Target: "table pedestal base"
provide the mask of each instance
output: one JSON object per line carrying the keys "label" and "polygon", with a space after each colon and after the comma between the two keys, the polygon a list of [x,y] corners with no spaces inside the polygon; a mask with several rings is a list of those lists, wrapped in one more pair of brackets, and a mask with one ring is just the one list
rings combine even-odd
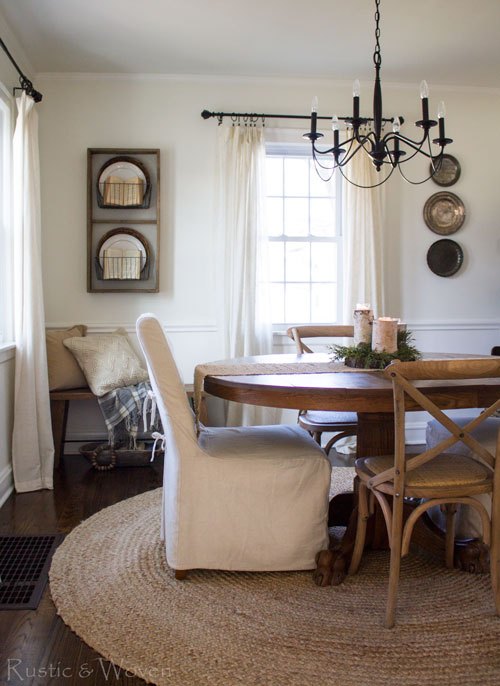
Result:
{"label": "table pedestal base", "polygon": [[[350,494],[342,494],[333,498],[329,507],[329,526],[346,525],[346,531],[340,543],[335,543],[329,550],[319,551],[316,560],[317,567],[313,574],[313,581],[320,586],[336,585],[341,584],[347,574],[354,546],[357,524],[357,496],[358,478],[354,483],[354,492]],[[358,413],[358,426],[356,456],[360,457],[391,454],[394,450],[394,418],[392,413]],[[366,540],[366,545],[375,549],[387,549],[388,545],[386,525],[380,508],[376,506],[374,515],[368,520]],[[346,516],[346,508],[350,505],[349,517]]]}

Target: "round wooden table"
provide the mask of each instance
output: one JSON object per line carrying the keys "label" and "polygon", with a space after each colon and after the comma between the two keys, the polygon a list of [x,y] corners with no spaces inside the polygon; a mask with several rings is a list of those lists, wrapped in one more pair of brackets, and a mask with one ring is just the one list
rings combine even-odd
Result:
{"label": "round wooden table", "polygon": [[[227,400],[276,408],[346,411],[358,413],[357,457],[390,454],[394,449],[394,428],[392,383],[379,371],[356,371],[350,372],[237,375],[210,375],[205,378],[204,389],[207,393]],[[443,410],[488,407],[500,397],[500,379],[482,379],[478,380],[422,381],[416,384],[420,390]],[[314,577],[318,585],[339,584],[344,579],[352,550],[356,525],[356,513],[355,501],[349,504],[352,512],[342,544],[337,551],[322,551]],[[236,362],[246,365],[254,363],[294,363],[327,362],[329,358],[324,354],[309,353],[304,355],[273,355],[250,357],[227,361],[232,364]],[[386,528],[381,514],[376,512],[375,521],[372,527],[371,547],[386,547]],[[427,358],[458,359],[481,357],[470,355],[458,355],[428,354]],[[338,523],[336,510],[338,506],[334,498],[330,504],[329,524]],[[408,398],[407,410],[423,410]]]}
{"label": "round wooden table", "polygon": [[[357,457],[391,453],[394,447],[393,398],[391,382],[379,371],[367,371],[357,370],[348,372],[279,374],[233,375],[206,376],[203,389],[208,393],[227,400],[263,406],[291,409],[348,411],[358,413]],[[442,409],[480,408],[488,406],[498,398],[500,393],[500,379],[483,379],[441,382],[435,381],[422,381],[417,384],[418,388]],[[309,353],[301,355],[271,355],[248,357],[227,361],[232,364],[236,362],[247,365],[254,363],[324,363],[329,361],[327,354]],[[480,357],[471,355],[458,355],[428,354],[428,358],[455,359]],[[408,398],[408,410],[421,410],[420,406],[412,404]]]}

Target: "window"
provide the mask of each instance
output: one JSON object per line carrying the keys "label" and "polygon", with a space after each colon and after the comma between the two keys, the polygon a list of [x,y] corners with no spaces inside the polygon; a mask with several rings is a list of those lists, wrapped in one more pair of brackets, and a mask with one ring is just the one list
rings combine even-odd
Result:
{"label": "window", "polygon": [[12,262],[11,255],[11,172],[12,116],[12,100],[7,90],[0,83],[0,344],[12,339],[11,305],[12,289],[11,266]]}
{"label": "window", "polygon": [[280,147],[276,145],[266,148],[266,179],[267,189],[266,215],[269,244],[271,311],[273,325],[284,325],[312,323],[334,323],[342,320],[341,297],[342,252],[340,198],[340,174],[327,184],[318,177],[311,159],[309,146]]}

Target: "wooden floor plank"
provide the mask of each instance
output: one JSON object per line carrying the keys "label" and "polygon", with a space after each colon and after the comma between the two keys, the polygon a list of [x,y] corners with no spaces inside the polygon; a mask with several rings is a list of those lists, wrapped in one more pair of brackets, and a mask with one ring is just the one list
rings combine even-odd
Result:
{"label": "wooden floor plank", "polygon": [[[83,642],[68,628],[57,614],[47,586],[37,611],[0,611],[0,683],[8,685],[62,684],[69,686],[83,683],[89,686],[138,686],[146,682],[113,666]],[[119,468],[106,472],[98,472],[81,456],[70,455],[62,458],[60,467],[55,473],[54,490],[12,495],[0,510],[0,534],[21,535],[68,533],[82,521],[97,512],[122,500],[161,486],[163,466],[161,460],[156,460],[151,467]]]}

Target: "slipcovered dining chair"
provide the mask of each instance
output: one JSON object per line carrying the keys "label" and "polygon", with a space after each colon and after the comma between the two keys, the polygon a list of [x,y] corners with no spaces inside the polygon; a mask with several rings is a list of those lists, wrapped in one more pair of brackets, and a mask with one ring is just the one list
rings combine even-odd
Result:
{"label": "slipcovered dining chair", "polygon": [[[323,447],[327,455],[334,444],[342,438],[357,435],[357,415],[353,412],[342,412],[314,410],[300,410],[298,417],[299,426],[308,431],[319,445],[322,441],[322,433],[336,433]],[[306,325],[295,327],[290,327],[287,331],[287,335],[295,342],[297,354],[312,353],[313,351],[306,343],[304,339],[317,338],[329,339],[352,338],[354,334],[353,326],[345,325],[332,326],[328,325]]]}
{"label": "slipcovered dining chair", "polygon": [[[358,520],[355,544],[349,574],[357,573],[364,548],[368,518],[376,498],[381,507],[388,533],[390,548],[390,572],[385,624],[388,628],[394,626],[401,558],[408,554],[411,534],[418,518],[430,508],[439,505],[446,509],[446,530],[445,551],[447,567],[453,568],[454,537],[455,527],[454,517],[457,504],[468,505],[476,510],[480,518],[483,542],[490,547],[491,574],[496,610],[500,615],[500,469],[494,455],[475,438],[478,429],[500,406],[500,399],[464,426],[456,424],[416,387],[415,382],[422,380],[476,379],[500,377],[500,360],[488,359],[475,360],[425,361],[403,363],[396,361],[390,364],[384,373],[393,383],[395,422],[395,455],[359,458],[355,464],[356,473],[360,480],[358,499]],[[447,438],[420,454],[405,455],[405,412],[408,398],[428,412],[449,431]],[[403,501],[406,496],[422,499],[403,525]],[[484,505],[476,497],[481,494],[492,494],[491,518]],[[445,452],[458,443],[464,443],[470,450],[469,454]],[[499,457],[500,433],[496,440],[495,453]]]}
{"label": "slipcovered dining chair", "polygon": [[137,319],[136,332],[144,354],[163,427],[165,444],[162,528],[167,561],[178,579],[184,578],[188,570],[196,568],[249,571],[304,570],[315,568],[315,555],[328,545],[327,517],[331,468],[323,451],[308,434],[298,427],[276,426],[201,428],[198,436],[193,414],[161,324],[154,315],[144,314]]}

